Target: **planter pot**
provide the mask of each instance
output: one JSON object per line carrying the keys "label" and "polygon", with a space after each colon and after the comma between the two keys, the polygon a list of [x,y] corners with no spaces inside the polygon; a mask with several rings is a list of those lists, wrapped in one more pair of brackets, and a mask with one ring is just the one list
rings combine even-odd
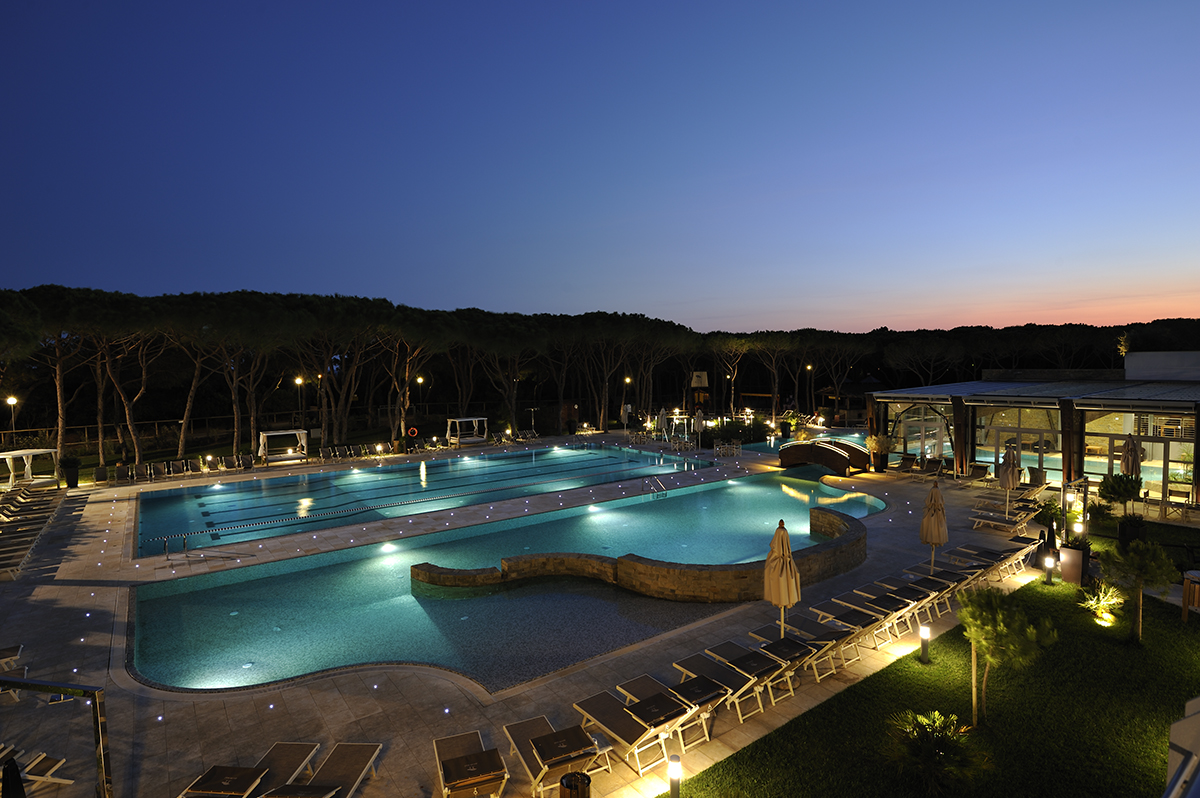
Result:
{"label": "planter pot", "polygon": [[873,470],[877,473],[881,473],[887,470],[889,454],[880,452],[882,453],[872,453],[871,456]]}
{"label": "planter pot", "polygon": [[67,487],[70,488],[77,488],[79,481],[79,468],[61,468],[62,475]]}
{"label": "planter pot", "polygon": [[1066,548],[1061,548],[1060,553],[1060,565],[1063,581],[1078,585],[1083,584],[1089,552],[1085,550]]}
{"label": "planter pot", "polygon": [[1118,541],[1119,549],[1123,551],[1127,550],[1129,543],[1135,540],[1144,540],[1145,530],[1145,523],[1140,517],[1136,520],[1119,520],[1117,524]]}

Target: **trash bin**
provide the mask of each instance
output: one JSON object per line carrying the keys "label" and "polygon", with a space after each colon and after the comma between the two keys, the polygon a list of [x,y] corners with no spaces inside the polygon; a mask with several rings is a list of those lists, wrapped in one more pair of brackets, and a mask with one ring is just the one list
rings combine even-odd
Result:
{"label": "trash bin", "polygon": [[590,798],[590,789],[591,779],[587,774],[580,772],[568,772],[560,778],[560,798]]}

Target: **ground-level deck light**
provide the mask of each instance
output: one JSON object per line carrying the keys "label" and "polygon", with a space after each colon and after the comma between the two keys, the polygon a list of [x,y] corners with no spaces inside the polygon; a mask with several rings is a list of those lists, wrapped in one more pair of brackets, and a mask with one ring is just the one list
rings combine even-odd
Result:
{"label": "ground-level deck light", "polygon": [[1055,556],[1047,556],[1044,558],[1045,574],[1045,584],[1049,585],[1053,585],[1053,573],[1056,562]]}
{"label": "ground-level deck light", "polygon": [[671,755],[668,764],[669,792],[670,798],[679,798],[682,769],[679,755]]}
{"label": "ground-level deck light", "polygon": [[921,644],[921,648],[920,661],[924,664],[929,664],[928,648],[931,635],[931,630],[929,626],[925,625],[919,625],[919,633]]}

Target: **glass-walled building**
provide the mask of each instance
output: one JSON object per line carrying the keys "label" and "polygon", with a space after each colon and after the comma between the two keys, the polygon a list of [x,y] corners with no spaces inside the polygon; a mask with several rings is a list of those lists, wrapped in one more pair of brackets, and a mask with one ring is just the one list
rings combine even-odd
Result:
{"label": "glass-walled building", "polygon": [[868,395],[869,424],[872,433],[890,435],[896,443],[893,459],[904,453],[921,457],[952,457],[957,473],[966,473],[973,462],[996,466],[1011,443],[1028,475],[1055,481],[1077,479],[1085,475],[1098,482],[1105,474],[1120,473],[1123,448],[1132,442],[1140,459],[1143,488],[1152,500],[1167,498],[1169,502],[1194,503],[1199,499],[1194,462],[1197,440],[1196,419],[1200,398],[1200,353],[1144,353],[1142,358],[1129,354],[1123,380],[1108,372],[1098,379],[1061,379],[1062,372],[1022,372],[1019,379],[996,379],[1002,373],[988,373],[994,379],[880,392]]}

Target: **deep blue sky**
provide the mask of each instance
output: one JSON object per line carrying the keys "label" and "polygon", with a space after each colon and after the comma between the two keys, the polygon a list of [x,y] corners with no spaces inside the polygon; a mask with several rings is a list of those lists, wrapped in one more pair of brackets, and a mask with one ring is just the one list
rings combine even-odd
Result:
{"label": "deep blue sky", "polygon": [[7,0],[0,12],[0,285],[16,288],[50,282],[148,294],[245,289],[380,296],[419,307],[570,313],[598,310],[638,312],[705,330],[914,328],[1080,321],[1102,325],[1200,314],[1200,2],[858,3],[577,3],[39,2]]}

